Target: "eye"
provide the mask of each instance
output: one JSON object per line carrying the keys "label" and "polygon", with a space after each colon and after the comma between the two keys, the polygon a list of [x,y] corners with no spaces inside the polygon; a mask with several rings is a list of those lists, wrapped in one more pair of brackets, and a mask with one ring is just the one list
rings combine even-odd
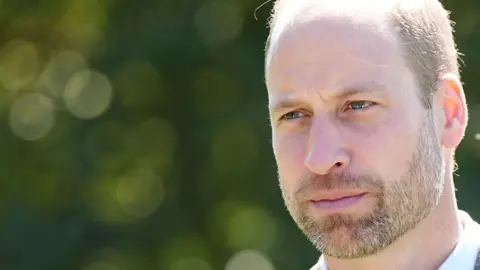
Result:
{"label": "eye", "polygon": [[293,120],[304,117],[306,115],[303,112],[299,111],[293,111],[288,113],[287,113],[282,116],[280,120]]}
{"label": "eye", "polygon": [[377,104],[375,102],[367,101],[353,101],[349,103],[348,103],[346,107],[346,110],[351,110],[355,111],[365,109]]}

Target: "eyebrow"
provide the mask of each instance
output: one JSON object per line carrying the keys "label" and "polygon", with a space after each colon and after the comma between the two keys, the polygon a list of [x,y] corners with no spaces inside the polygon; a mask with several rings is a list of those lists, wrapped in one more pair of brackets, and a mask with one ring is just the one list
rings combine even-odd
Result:
{"label": "eyebrow", "polygon": [[[375,82],[369,82],[356,86],[343,88],[333,95],[332,94],[332,98],[337,99],[345,99],[351,96],[365,93],[386,92],[386,87],[382,84]],[[301,107],[306,105],[306,102],[292,98],[286,98],[286,99],[275,102],[269,105],[272,116],[273,115],[296,108]]]}
{"label": "eyebrow", "polygon": [[381,92],[386,92],[386,86],[380,83],[372,81],[351,87],[347,87],[341,90],[338,94],[334,95],[337,98],[346,98],[346,97],[358,94],[366,93]]}
{"label": "eyebrow", "polygon": [[303,102],[291,99],[288,99],[273,103],[273,105],[269,105],[270,109],[271,115],[276,115],[286,111],[292,110],[292,109],[300,107],[306,105]]}

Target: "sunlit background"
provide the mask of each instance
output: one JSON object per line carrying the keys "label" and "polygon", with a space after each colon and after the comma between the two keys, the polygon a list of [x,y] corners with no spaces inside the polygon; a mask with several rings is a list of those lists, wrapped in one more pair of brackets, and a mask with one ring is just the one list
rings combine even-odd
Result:
{"label": "sunlit background", "polygon": [[[276,270],[307,269],[317,260],[318,254],[294,225],[284,207],[277,184],[275,164],[271,151],[266,92],[263,80],[263,50],[267,32],[266,25],[272,2],[255,11],[263,0],[1,0],[0,8],[0,269],[23,270]],[[480,50],[480,2],[474,0],[450,1],[444,3],[452,12],[459,49],[464,55],[463,77],[470,111],[470,123],[463,143],[457,152],[458,169],[456,182],[459,206],[480,219]]]}

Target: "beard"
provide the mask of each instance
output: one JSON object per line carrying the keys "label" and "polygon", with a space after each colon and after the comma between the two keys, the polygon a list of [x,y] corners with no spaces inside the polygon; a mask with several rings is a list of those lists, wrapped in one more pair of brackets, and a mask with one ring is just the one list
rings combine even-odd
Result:
{"label": "beard", "polygon": [[[433,118],[428,111],[427,116],[421,126],[415,151],[412,156],[407,169],[397,181],[386,181],[380,178],[369,175],[351,175],[346,172],[321,176],[315,175],[310,175],[302,180],[300,188],[291,196],[287,194],[281,185],[282,194],[287,208],[295,222],[302,231],[322,254],[341,259],[348,259],[359,258],[374,254],[384,249],[410,230],[414,228],[436,208],[443,190],[444,178],[444,165],[441,146],[435,134]],[[328,215],[319,220],[314,218],[308,214],[309,205],[304,199],[306,194],[320,190],[331,190],[334,189],[358,189],[367,190],[375,199],[375,204],[372,211],[360,217],[343,214]]]}

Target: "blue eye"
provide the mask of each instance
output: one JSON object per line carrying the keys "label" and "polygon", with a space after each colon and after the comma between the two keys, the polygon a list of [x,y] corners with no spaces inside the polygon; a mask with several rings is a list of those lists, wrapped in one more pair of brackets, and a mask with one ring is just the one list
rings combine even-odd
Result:
{"label": "blue eye", "polygon": [[352,101],[354,102],[350,102],[347,106],[347,109],[356,110],[366,109],[367,108],[375,104],[374,102],[366,101]]}
{"label": "blue eye", "polygon": [[305,115],[302,112],[298,111],[292,111],[294,112],[290,112],[282,116],[281,120],[292,120],[303,117]]}

